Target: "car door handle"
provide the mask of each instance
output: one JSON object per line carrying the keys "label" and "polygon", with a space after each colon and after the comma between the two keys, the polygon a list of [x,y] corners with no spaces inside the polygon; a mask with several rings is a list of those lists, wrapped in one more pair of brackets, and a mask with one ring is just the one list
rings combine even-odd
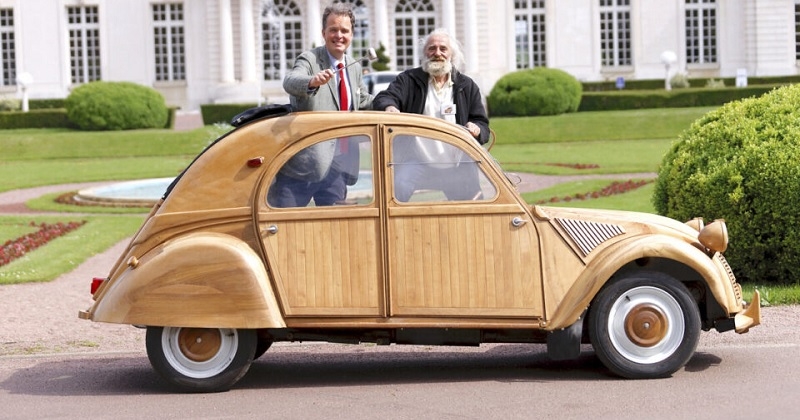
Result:
{"label": "car door handle", "polygon": [[270,225],[270,226],[263,230],[262,233],[267,234],[271,234],[273,235],[277,233],[278,231],[278,227],[275,225]]}
{"label": "car door handle", "polygon": [[520,227],[527,223],[527,220],[525,220],[519,217],[514,217],[511,222],[512,226],[515,227]]}

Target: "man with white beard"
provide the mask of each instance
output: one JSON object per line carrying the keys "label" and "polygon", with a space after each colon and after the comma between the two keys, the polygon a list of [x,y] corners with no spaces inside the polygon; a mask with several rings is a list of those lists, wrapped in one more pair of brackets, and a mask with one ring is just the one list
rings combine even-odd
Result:
{"label": "man with white beard", "polygon": [[[422,44],[422,66],[401,72],[387,89],[379,93],[373,100],[373,109],[389,112],[401,112],[421,114],[439,118],[464,127],[477,142],[484,145],[489,140],[490,132],[488,119],[477,84],[457,69],[463,64],[463,56],[458,42],[443,29],[437,29],[427,36]],[[437,139],[422,136],[397,133],[392,140],[392,155],[393,197],[400,202],[423,200],[441,200],[440,196],[425,193],[431,191],[441,191],[449,201],[481,200],[484,196],[480,186],[478,164],[457,147]]]}
{"label": "man with white beard", "polygon": [[458,42],[444,29],[436,29],[426,37],[422,45],[422,66],[401,72],[385,91],[381,91],[373,100],[373,109],[391,112],[404,112],[428,115],[445,119],[465,127],[479,143],[484,144],[488,141],[490,135],[488,118],[482,102],[479,88],[473,80],[459,71],[459,67],[463,64],[463,55]]}

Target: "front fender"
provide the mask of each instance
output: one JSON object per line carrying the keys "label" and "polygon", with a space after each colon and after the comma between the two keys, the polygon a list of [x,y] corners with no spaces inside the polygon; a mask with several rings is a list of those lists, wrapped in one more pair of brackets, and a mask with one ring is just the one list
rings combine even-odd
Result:
{"label": "front fender", "polygon": [[247,244],[229,235],[214,233],[195,233],[169,240],[136,259],[130,259],[127,268],[117,277],[112,279],[88,313],[93,321],[155,326],[207,327],[230,328],[285,328],[285,324],[262,260]]}
{"label": "front fender", "polygon": [[574,282],[561,301],[546,326],[547,331],[565,328],[577,321],[580,315],[589,305],[591,301],[605,283],[628,262],[641,258],[649,257],[666,258],[685,264],[697,272],[706,282],[714,297],[729,314],[743,309],[730,299],[734,294],[732,286],[727,276],[712,259],[695,247],[677,238],[664,235],[649,235],[636,237],[621,242],[602,251]]}

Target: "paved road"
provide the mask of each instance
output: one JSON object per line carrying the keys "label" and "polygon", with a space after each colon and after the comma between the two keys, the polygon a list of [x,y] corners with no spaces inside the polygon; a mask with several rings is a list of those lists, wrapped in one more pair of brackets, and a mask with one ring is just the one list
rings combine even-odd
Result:
{"label": "paved road", "polygon": [[416,419],[525,419],[538,418],[689,419],[788,419],[800,416],[796,394],[800,386],[800,344],[786,341],[761,344],[744,339],[741,344],[717,343],[702,346],[684,369],[668,379],[645,381],[622,380],[607,375],[588,348],[578,361],[555,363],[547,361],[543,346],[497,345],[471,349],[326,345],[278,345],[257,361],[232,391],[216,394],[188,395],[172,393],[152,371],[144,353],[68,355],[0,358],[0,418],[108,418],[123,419],[146,418]]}

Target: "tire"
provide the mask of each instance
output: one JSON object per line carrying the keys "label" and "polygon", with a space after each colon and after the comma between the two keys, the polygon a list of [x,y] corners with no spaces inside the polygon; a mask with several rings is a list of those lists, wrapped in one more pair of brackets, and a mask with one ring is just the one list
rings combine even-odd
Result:
{"label": "tire", "polygon": [[685,286],[675,279],[664,274],[647,272],[636,274],[607,285],[600,291],[591,305],[588,323],[590,340],[599,359],[614,374],[631,379],[647,379],[668,377],[686,364],[695,352],[699,339],[701,324],[698,306]]}
{"label": "tire", "polygon": [[183,391],[194,392],[217,392],[229,390],[247,371],[252,363],[257,343],[256,330],[246,330],[205,328],[147,327],[146,340],[147,355],[152,366],[163,378]]}
{"label": "tire", "polygon": [[254,356],[254,360],[259,358],[270,348],[273,343],[274,342],[266,340],[260,339],[259,338],[255,351]]}

